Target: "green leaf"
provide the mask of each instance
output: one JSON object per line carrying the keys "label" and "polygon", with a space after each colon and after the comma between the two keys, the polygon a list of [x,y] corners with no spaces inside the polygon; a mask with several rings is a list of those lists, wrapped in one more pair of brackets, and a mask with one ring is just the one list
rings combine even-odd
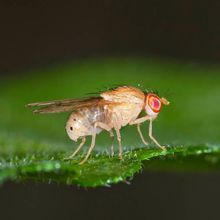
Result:
{"label": "green leaf", "polygon": [[[220,106],[218,102],[220,93],[219,82],[219,68],[212,66],[200,66],[184,63],[173,63],[161,61],[138,59],[104,59],[100,60],[88,60],[30,72],[19,78],[11,78],[0,81],[0,96],[0,183],[7,180],[20,181],[36,180],[42,182],[55,182],[67,184],[76,184],[82,186],[94,186],[107,185],[130,180],[134,175],[143,169],[150,170],[218,170],[220,166],[220,137],[219,133],[220,127]],[[111,141],[108,135],[104,132],[98,135],[96,147],[90,159],[83,165],[77,164],[85,155],[90,143],[90,138],[82,152],[71,161],[65,161],[64,157],[68,156],[78,146],[69,140],[65,132],[65,123],[69,114],[33,115],[30,110],[24,107],[27,103],[57,99],[82,97],[90,93],[98,91],[119,84],[136,86],[140,83],[143,87],[159,90],[160,95],[164,96],[171,102],[170,106],[164,108],[153,125],[155,137],[164,145],[168,146],[166,151],[162,151],[151,144],[149,148],[144,147],[134,126],[128,126],[122,129],[122,138],[124,150],[124,160],[120,161],[117,156],[117,152],[113,158],[109,156]],[[147,123],[141,127],[147,140],[148,128]],[[115,152],[117,149],[117,142],[115,142]]]}

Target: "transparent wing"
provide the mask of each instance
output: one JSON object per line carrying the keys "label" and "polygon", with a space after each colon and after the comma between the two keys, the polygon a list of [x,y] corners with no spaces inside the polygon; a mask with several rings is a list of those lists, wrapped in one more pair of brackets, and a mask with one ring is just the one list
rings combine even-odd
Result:
{"label": "transparent wing", "polygon": [[81,108],[94,106],[101,105],[109,103],[110,102],[106,101],[101,97],[88,97],[90,98],[74,99],[55,100],[53,101],[41,102],[31,103],[26,106],[29,107],[36,107],[39,109],[32,111],[35,113],[57,113],[62,112],[73,111],[78,109]]}

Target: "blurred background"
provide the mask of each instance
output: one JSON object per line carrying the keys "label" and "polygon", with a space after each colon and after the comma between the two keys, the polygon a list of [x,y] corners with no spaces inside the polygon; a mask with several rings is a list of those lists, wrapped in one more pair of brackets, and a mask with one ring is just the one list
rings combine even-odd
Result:
{"label": "blurred background", "polygon": [[[206,134],[208,133],[212,143],[219,143],[218,127],[219,117],[219,108],[218,104],[219,96],[220,23],[220,1],[198,1],[194,0],[176,1],[127,1],[123,0],[117,1],[100,0],[92,1],[85,0],[77,1],[19,0],[0,0],[0,84],[4,91],[11,91],[1,100],[9,110],[12,105],[7,105],[7,99],[16,102],[16,94],[21,99],[23,104],[41,99],[50,99],[76,97],[95,90],[118,82],[123,84],[130,83],[135,85],[148,83],[154,87],[162,90],[174,103],[179,100],[183,101],[177,105],[177,112],[172,123],[168,120],[176,109],[167,110],[161,118],[157,129],[163,142],[170,144],[174,133],[176,138],[174,142],[180,143],[184,141],[184,137],[190,137],[192,142],[206,142]],[[180,172],[145,171],[136,176],[130,185],[123,183],[106,188],[87,189],[64,185],[27,183],[23,184],[7,183],[0,187],[0,210],[2,219],[75,219],[125,219],[141,218],[146,219],[215,219],[219,216],[218,209],[220,190],[220,173],[188,172]],[[45,119],[35,119],[29,114],[26,129],[30,132],[36,133],[45,138],[48,135],[40,134],[42,124]],[[14,116],[10,113],[1,116],[1,126],[13,131]],[[58,132],[61,128],[57,126],[61,120],[57,121],[51,132]],[[204,108],[204,101],[199,97],[204,97],[211,108]],[[28,121],[36,120],[36,127],[29,126]],[[16,121],[16,125],[22,125],[22,115],[20,111],[21,119]],[[185,98],[184,94],[188,94],[188,105],[184,105]],[[57,139],[62,140],[66,138],[63,132]],[[175,124],[183,128],[178,134]],[[64,88],[66,84],[66,90],[60,92],[57,88]],[[33,98],[25,96],[29,91]],[[48,121],[44,126],[48,127],[52,121]],[[195,111],[191,115],[189,109]],[[28,87],[28,81],[33,83]],[[80,91],[76,86],[81,85]],[[179,116],[182,121],[178,124]],[[191,123],[186,120],[190,117]]]}
{"label": "blurred background", "polygon": [[1,73],[15,72],[39,66],[64,62],[87,57],[120,56],[153,56],[167,58],[205,62],[209,61],[214,62],[218,62],[220,57],[219,48],[220,48],[219,1],[177,1],[127,1],[123,0],[119,1],[100,1],[102,0],[90,1],[85,0],[79,1],[64,1],[61,5],[60,1],[26,1],[2,0],[0,9],[1,23],[0,67]]}

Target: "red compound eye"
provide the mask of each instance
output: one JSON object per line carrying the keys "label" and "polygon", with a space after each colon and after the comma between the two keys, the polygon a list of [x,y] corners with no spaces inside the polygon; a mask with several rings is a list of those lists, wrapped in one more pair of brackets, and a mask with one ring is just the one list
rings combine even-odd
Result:
{"label": "red compound eye", "polygon": [[152,110],[156,113],[158,113],[160,111],[161,107],[161,102],[159,98],[160,97],[158,97],[155,95],[150,95],[148,98],[148,104]]}

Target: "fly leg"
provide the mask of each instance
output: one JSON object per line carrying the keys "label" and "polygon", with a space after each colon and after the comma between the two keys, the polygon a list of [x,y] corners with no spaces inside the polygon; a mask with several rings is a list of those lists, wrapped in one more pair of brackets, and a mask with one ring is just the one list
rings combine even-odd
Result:
{"label": "fly leg", "polygon": [[119,159],[123,159],[122,154],[122,150],[121,137],[120,130],[117,128],[115,128],[118,142],[119,144]]}
{"label": "fly leg", "polygon": [[[167,149],[163,146],[161,146],[153,136],[152,133],[152,126],[153,118],[147,115],[141,118],[139,118],[129,123],[130,125],[139,124],[144,122],[148,120],[150,121],[149,126],[149,136],[152,141],[160,148],[164,150]],[[140,135],[141,137],[141,133],[139,133]],[[143,138],[143,135],[142,136]]]}
{"label": "fly leg", "polygon": [[92,140],[91,145],[88,151],[86,156],[79,164],[81,165],[87,161],[92,151],[95,146],[96,134],[96,128],[99,127],[102,129],[109,131],[111,134],[111,127],[110,127],[107,125],[101,122],[96,122],[93,129]]}
{"label": "fly leg", "polygon": [[79,163],[81,165],[87,161],[92,151],[95,146],[96,134],[96,129],[97,125],[95,124],[93,128],[92,140],[91,145],[87,153],[85,158]]}
{"label": "fly leg", "polygon": [[114,154],[114,134],[112,130],[109,131],[110,135],[110,136],[112,140],[111,151],[111,155],[113,158]]}
{"label": "fly leg", "polygon": [[140,128],[140,124],[146,121],[152,119],[147,115],[143,117],[142,117],[130,122],[129,124],[132,125],[137,124],[137,129],[139,134],[142,141],[145,145],[149,145],[148,144],[145,140],[142,133]]}
{"label": "fly leg", "polygon": [[149,128],[149,136],[154,143],[160,148],[163,150],[167,150],[166,149],[163,145],[162,147],[153,136],[152,133],[152,121],[154,120],[150,119]]}
{"label": "fly leg", "polygon": [[137,124],[137,129],[143,143],[147,146],[148,144],[145,140],[142,133],[140,126],[140,124]]}
{"label": "fly leg", "polygon": [[84,137],[83,136],[82,141],[78,147],[73,153],[74,154],[72,154],[68,157],[63,159],[65,160],[69,160],[73,158],[75,156],[85,143],[86,142],[86,138]]}
{"label": "fly leg", "polygon": [[98,128],[99,127],[104,130],[108,131],[110,134],[111,139],[112,139],[111,154],[113,157],[114,155],[114,144],[113,146],[114,140],[114,134],[110,126],[106,124],[101,122],[97,122],[96,124]]}
{"label": "fly leg", "polygon": [[147,115],[143,117],[142,117],[130,122],[129,125],[140,124],[148,120],[151,120],[151,117]]}

